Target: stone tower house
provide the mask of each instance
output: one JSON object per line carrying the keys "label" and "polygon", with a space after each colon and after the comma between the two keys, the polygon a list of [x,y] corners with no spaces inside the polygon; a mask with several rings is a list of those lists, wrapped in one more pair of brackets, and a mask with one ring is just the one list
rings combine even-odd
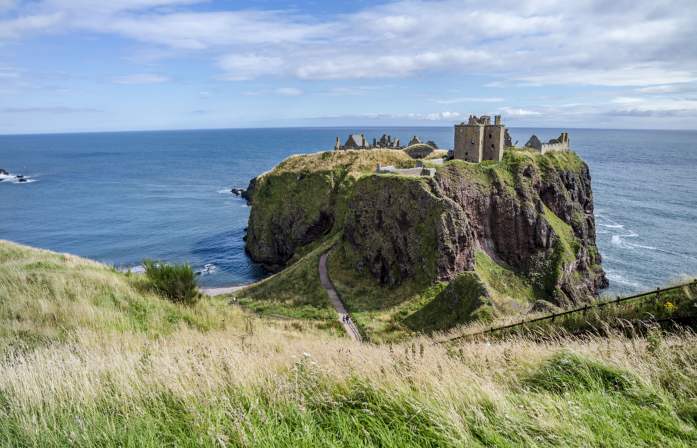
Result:
{"label": "stone tower house", "polygon": [[494,119],[494,124],[491,124],[491,120],[489,116],[470,116],[467,124],[463,123],[455,125],[454,158],[476,163],[486,160],[492,160],[499,161],[502,159],[504,146],[504,138],[506,129],[501,120],[501,116],[497,115]]}

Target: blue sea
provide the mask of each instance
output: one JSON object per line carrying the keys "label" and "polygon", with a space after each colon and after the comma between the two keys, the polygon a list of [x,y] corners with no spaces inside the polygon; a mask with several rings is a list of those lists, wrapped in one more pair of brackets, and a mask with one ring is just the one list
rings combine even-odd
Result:
{"label": "blue sea", "polygon": [[[52,250],[77,254],[125,268],[139,265],[145,258],[175,262],[188,262],[196,269],[210,268],[199,279],[203,286],[235,285],[259,279],[266,273],[245,255],[243,239],[249,211],[245,201],[230,194],[230,187],[246,187],[250,178],[269,169],[289,155],[333,148],[334,138],[360,130],[345,128],[289,128],[0,136],[0,168],[27,176],[27,183],[9,177],[0,183],[0,238]],[[571,129],[571,146],[589,163],[593,180],[599,245],[612,294],[652,289],[687,275],[697,275],[697,131],[636,131]],[[413,134],[444,147],[452,147],[453,128],[361,128],[369,138],[388,132],[406,142]],[[559,135],[560,129],[512,129],[512,137],[522,145],[533,132],[545,140]]]}

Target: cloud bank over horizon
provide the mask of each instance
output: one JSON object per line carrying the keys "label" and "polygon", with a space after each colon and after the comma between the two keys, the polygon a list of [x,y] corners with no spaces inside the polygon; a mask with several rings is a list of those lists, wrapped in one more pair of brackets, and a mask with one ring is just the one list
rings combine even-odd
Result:
{"label": "cloud bank over horizon", "polygon": [[562,127],[697,128],[697,47],[693,35],[697,25],[697,10],[691,0],[664,1],[566,2],[558,0],[490,1],[435,1],[335,2],[238,2],[233,10],[228,2],[197,0],[113,0],[105,3],[82,0],[0,1],[0,133],[167,128],[310,125],[362,117],[379,124],[388,116],[391,122],[450,124],[472,113],[502,113],[510,124]]}

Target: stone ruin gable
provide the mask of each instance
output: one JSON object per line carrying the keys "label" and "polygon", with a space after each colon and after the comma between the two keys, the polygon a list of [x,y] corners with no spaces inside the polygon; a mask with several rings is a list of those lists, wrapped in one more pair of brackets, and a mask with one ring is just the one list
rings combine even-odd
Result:
{"label": "stone ruin gable", "polygon": [[471,115],[468,120],[467,124],[463,123],[455,125],[455,138],[453,155],[455,159],[464,160],[475,163],[479,163],[485,160],[492,160],[499,161],[502,159],[505,140],[506,129],[501,120],[501,116],[495,116],[494,124],[491,124],[491,118],[487,116],[478,117]]}
{"label": "stone ruin gable", "polygon": [[555,139],[550,139],[547,143],[542,143],[537,136],[533,134],[527,143],[526,143],[525,147],[534,149],[538,151],[543,154],[554,151],[570,151],[569,137],[567,132],[562,132],[559,137]]}
{"label": "stone ruin gable", "polygon": [[335,143],[335,150],[340,150],[363,149],[370,149],[371,147],[368,142],[363,133],[358,134],[353,134],[349,135],[344,145],[341,145],[340,142],[338,135]]}
{"label": "stone ruin gable", "polygon": [[394,138],[388,134],[383,134],[379,140],[373,137],[373,145],[372,143],[373,148],[396,149],[401,149],[400,142],[399,138]]}
{"label": "stone ruin gable", "polygon": [[337,136],[335,141],[334,150],[353,150],[378,149],[402,149],[399,138],[394,138],[388,134],[383,134],[379,140],[375,138],[372,139],[372,145],[368,140],[363,133],[358,134],[352,134],[348,136],[346,143],[342,145],[339,137]]}
{"label": "stone ruin gable", "polygon": [[408,146],[416,145],[417,144],[421,144],[422,142],[418,136],[413,136],[411,140],[409,141]]}
{"label": "stone ruin gable", "polygon": [[534,134],[533,134],[525,145],[526,148],[530,148],[535,149],[539,151],[541,151],[542,144],[538,137]]}

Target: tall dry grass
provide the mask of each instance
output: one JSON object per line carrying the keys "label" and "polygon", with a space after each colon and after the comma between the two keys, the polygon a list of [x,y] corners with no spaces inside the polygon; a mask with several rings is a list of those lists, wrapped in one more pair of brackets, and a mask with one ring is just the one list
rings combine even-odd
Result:
{"label": "tall dry grass", "polygon": [[[292,321],[274,322],[247,315],[237,308],[206,300],[184,309],[140,290],[137,282],[100,265],[0,243],[0,323],[9,329],[0,338],[0,446],[569,446],[697,446],[697,336],[691,333],[666,335],[655,329],[645,337],[629,338],[619,334],[584,339],[568,337],[538,342],[523,338],[445,345],[424,337],[393,345],[362,345],[304,327]],[[61,307],[88,313],[82,317],[58,312]],[[27,343],[46,332],[47,338],[36,343]],[[34,283],[17,283],[31,277]]]}
{"label": "tall dry grass", "polygon": [[[208,332],[185,330],[157,340],[134,334],[106,336],[88,331],[77,333],[70,343],[7,356],[0,364],[0,442],[34,445],[118,445],[127,441],[156,446],[160,436],[174,444],[265,446],[299,446],[325,440],[327,445],[380,444],[491,445],[591,446],[607,439],[607,446],[627,446],[640,442],[679,446],[697,443],[694,402],[697,391],[696,335],[656,336],[659,342],[622,337],[559,340],[539,343],[519,338],[495,343],[468,343],[446,347],[424,338],[392,346],[359,345],[344,339],[302,334],[256,323],[243,329]],[[564,370],[554,371],[558,363],[574,363],[579,359],[584,373],[592,376],[590,386],[571,368],[572,382],[559,389],[536,388],[529,380],[544,369],[552,385],[563,384]],[[628,391],[603,382],[606,375],[618,375],[630,384]],[[136,433],[118,426],[134,424]],[[366,434],[354,432],[374,425]],[[559,361],[549,370],[549,360]]]}

